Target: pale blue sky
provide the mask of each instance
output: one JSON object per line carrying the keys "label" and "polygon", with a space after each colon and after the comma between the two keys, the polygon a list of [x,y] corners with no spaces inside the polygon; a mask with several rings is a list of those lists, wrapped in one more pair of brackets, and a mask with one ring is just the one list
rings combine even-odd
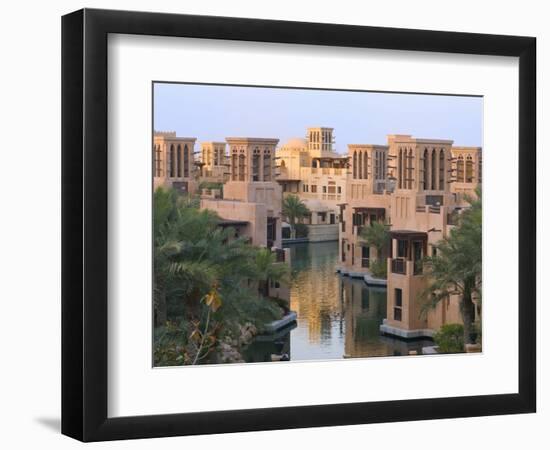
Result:
{"label": "pale blue sky", "polygon": [[386,144],[386,134],[411,134],[415,137],[453,139],[456,145],[473,146],[482,146],[482,122],[483,98],[470,97],[316,90],[155,83],[154,88],[154,129],[164,131],[176,131],[178,136],[196,137],[198,141],[222,141],[229,136],[239,136],[277,138],[283,143],[293,137],[305,137],[307,127],[324,126],[335,128],[336,150],[344,154],[349,143]]}

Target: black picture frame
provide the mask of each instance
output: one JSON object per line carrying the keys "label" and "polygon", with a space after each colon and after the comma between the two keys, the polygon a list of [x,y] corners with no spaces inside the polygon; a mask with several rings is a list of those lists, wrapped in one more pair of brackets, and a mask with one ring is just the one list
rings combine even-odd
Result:
{"label": "black picture frame", "polygon": [[[356,424],[523,413],[536,411],[536,38],[527,37],[402,29],[234,18],[84,9],[62,17],[62,433],[83,441],[91,441]],[[519,292],[519,384],[517,393],[460,397],[323,405],[107,418],[108,383],[107,378],[107,197],[107,36],[111,33],[285,43],[489,55],[515,56],[519,58]]]}

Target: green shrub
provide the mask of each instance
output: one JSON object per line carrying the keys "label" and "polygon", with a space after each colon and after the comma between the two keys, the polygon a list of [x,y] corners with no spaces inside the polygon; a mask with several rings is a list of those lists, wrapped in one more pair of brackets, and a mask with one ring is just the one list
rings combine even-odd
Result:
{"label": "green shrub", "polygon": [[379,259],[375,260],[371,260],[369,267],[371,273],[373,277],[378,278],[386,279],[387,277],[387,261],[384,259]]}
{"label": "green shrub", "polygon": [[433,338],[436,344],[439,348],[439,353],[459,353],[464,352],[464,328],[462,324],[445,324],[434,334]]}

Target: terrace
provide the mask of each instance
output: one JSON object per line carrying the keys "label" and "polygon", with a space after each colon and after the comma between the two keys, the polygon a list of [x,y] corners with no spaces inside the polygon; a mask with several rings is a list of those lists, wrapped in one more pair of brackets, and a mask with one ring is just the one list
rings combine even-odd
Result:
{"label": "terrace", "polygon": [[423,275],[423,259],[427,254],[427,241],[428,237],[426,232],[403,230],[390,231],[391,242],[390,251],[390,258],[391,272],[395,274],[404,275],[410,274],[414,276]]}

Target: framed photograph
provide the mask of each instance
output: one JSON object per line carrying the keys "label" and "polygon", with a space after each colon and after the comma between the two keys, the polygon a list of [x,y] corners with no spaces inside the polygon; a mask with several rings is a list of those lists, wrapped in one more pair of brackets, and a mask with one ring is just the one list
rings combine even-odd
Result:
{"label": "framed photograph", "polygon": [[93,441],[536,412],[536,104],[536,39],[525,37],[232,18],[83,9],[63,17],[62,24],[62,433],[83,441]]}

